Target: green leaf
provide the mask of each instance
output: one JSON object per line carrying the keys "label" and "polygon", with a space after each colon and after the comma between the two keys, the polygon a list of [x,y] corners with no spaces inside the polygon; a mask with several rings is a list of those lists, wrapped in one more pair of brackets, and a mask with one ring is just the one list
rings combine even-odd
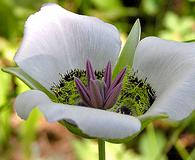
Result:
{"label": "green leaf", "polygon": [[19,78],[21,80],[28,86],[32,89],[36,89],[41,91],[47,94],[51,99],[55,99],[55,96],[49,91],[38,82],[32,78],[26,73],[21,69],[18,67],[9,67],[5,68],[2,68],[2,72],[3,71],[7,73],[12,74]]}
{"label": "green leaf", "polygon": [[[151,123],[146,129],[146,130],[145,134],[142,134],[140,139],[139,142],[139,150],[141,154],[141,159],[148,160],[165,160],[167,159],[164,151],[165,146],[166,148],[167,140],[163,132],[161,132],[157,130],[156,131],[154,127]],[[150,147],[147,146],[149,145]]]}
{"label": "green leaf", "polygon": [[41,115],[40,110],[39,112],[38,108],[34,108],[36,109],[33,109],[29,116],[27,120],[22,123],[20,130],[20,135],[22,147],[24,153],[28,158],[31,154],[32,144],[35,139],[36,139],[36,135],[39,124],[38,123],[39,120]]}
{"label": "green leaf", "polygon": [[92,0],[92,3],[99,8],[105,10],[110,10],[121,7],[122,5],[120,0],[105,0],[107,1],[103,0]]}
{"label": "green leaf", "polygon": [[140,40],[141,30],[140,22],[139,19],[137,19],[132,28],[130,32],[125,45],[122,50],[117,63],[115,68],[113,72],[113,79],[120,71],[121,70],[126,66],[130,66],[131,67],[133,63],[134,56],[136,48]]}

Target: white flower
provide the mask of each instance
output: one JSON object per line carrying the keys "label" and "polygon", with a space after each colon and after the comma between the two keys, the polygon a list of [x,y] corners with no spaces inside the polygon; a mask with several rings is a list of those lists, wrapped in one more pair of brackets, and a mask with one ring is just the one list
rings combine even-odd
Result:
{"label": "white flower", "polygon": [[[73,132],[88,137],[96,137],[115,142],[120,142],[138,134],[147,122],[165,112],[172,120],[179,120],[184,118],[195,109],[195,76],[194,65],[195,67],[195,43],[188,43],[188,44],[170,41],[162,40],[158,38],[150,37],[142,40],[137,47],[133,64],[133,69],[138,72],[138,78],[143,79],[147,78],[147,82],[150,83],[156,92],[156,99],[150,109],[144,115],[137,117],[130,116],[103,110],[86,107],[57,103],[53,102],[46,94],[38,90],[31,90],[19,95],[16,99],[15,106],[16,112],[22,119],[27,119],[32,109],[37,106],[50,123],[51,122],[66,120],[62,122]],[[23,42],[14,59],[17,64],[22,70],[48,90],[50,90],[52,85],[60,80],[59,73],[65,73],[73,69],[84,69],[86,59],[90,60],[96,70],[102,70],[109,60],[114,67],[119,55],[121,44],[119,34],[115,27],[96,18],[92,17],[78,15],[65,10],[57,5],[51,4],[43,7],[40,11],[29,17],[26,23]]]}
{"label": "white flower", "polygon": [[[56,84],[60,79],[59,73],[65,73],[73,69],[84,69],[86,60],[90,60],[96,70],[102,70],[109,61],[110,61],[114,67],[120,51],[121,44],[119,32],[115,27],[100,20],[94,17],[83,16],[72,13],[64,9],[57,5],[50,4],[43,7],[40,11],[29,17],[26,23],[23,42],[14,59],[18,66],[25,72],[42,85],[49,90],[55,81]],[[64,119],[76,125],[83,133],[93,137],[99,137],[107,139],[111,139],[127,137],[140,130],[140,121],[136,118],[130,116],[119,114],[97,109],[68,105],[53,103],[44,93],[37,90],[30,90],[18,96],[15,103],[15,108],[19,116],[25,119],[27,118],[33,107],[38,106],[50,122],[57,121]]]}

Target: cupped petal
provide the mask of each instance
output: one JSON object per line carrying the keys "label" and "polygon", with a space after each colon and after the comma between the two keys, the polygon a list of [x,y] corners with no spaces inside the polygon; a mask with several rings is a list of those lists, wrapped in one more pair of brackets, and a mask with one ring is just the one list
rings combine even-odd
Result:
{"label": "cupped petal", "polygon": [[117,113],[102,110],[98,109],[83,107],[79,106],[67,105],[56,103],[51,102],[46,95],[42,92],[35,90],[30,90],[18,96],[16,99],[15,107],[18,114],[20,116],[23,118],[27,118],[28,115],[35,106],[39,108],[49,122],[53,122],[63,120],[65,120],[70,123],[77,126],[84,133],[91,137],[95,137],[107,139],[120,139],[128,137],[140,131],[141,126],[140,122],[137,118],[130,116],[124,115]]}
{"label": "cupped petal", "polygon": [[85,65],[87,59],[91,61],[95,69],[102,70],[109,60],[110,60],[114,66],[119,53],[121,44],[119,33],[117,29],[112,25],[104,22],[94,17],[79,15],[72,13],[55,4],[49,4],[42,7],[40,11],[30,16],[26,22],[23,41],[20,48],[17,53],[14,59],[18,66],[20,67],[34,79],[41,83],[45,88],[50,88],[53,82],[58,82],[59,78],[59,73],[66,73],[66,71],[77,68],[84,69]]}
{"label": "cupped petal", "polygon": [[188,116],[195,108],[195,53],[195,43],[186,43],[164,40],[159,38],[153,37],[149,37],[144,39],[139,43],[135,54],[133,66],[134,71],[138,71],[138,77],[141,79],[146,79],[147,77],[147,82],[153,87],[156,92],[156,100],[146,114],[158,114],[162,113],[168,114],[171,120],[180,120]]}
{"label": "cupped petal", "polygon": [[[51,104],[40,105],[40,108],[45,115],[48,120],[49,121],[53,122],[54,121],[58,121],[64,119],[70,123],[74,124],[75,125],[83,131],[83,133],[87,134],[88,136],[101,138],[108,139],[122,139],[132,135],[139,131],[141,127],[140,121],[136,118],[131,116],[124,115],[112,112],[91,108],[77,106],[73,106],[54,103],[49,103]],[[46,111],[46,105],[48,109]]]}

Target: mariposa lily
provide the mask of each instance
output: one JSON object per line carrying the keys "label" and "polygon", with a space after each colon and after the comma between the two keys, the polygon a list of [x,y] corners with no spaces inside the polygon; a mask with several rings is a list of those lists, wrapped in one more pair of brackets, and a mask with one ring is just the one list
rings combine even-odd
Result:
{"label": "mariposa lily", "polygon": [[[49,122],[54,122],[59,121],[75,134],[90,138],[96,138],[118,143],[129,140],[140,132],[148,123],[154,119],[167,117],[172,120],[180,120],[188,116],[195,108],[195,73],[194,69],[195,61],[195,43],[182,43],[164,40],[154,37],[148,37],[139,42],[140,31],[138,26],[137,32],[132,32],[124,48],[119,56],[121,45],[120,36],[118,30],[112,25],[93,17],[74,14],[54,4],[51,4],[43,6],[40,11],[30,16],[26,22],[24,36],[21,46],[14,59],[19,68],[8,68],[3,70],[16,75],[33,89],[20,94],[16,99],[15,104],[15,108],[18,115],[26,120],[34,107],[38,107]],[[134,54],[129,54],[132,49],[136,49],[134,59],[132,58]],[[111,67],[115,68],[112,76],[112,72]],[[132,69],[130,69],[131,62],[133,64]]]}

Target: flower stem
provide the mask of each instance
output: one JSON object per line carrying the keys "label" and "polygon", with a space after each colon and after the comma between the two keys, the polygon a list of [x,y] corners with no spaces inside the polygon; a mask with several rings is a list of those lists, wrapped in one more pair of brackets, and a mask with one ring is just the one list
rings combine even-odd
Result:
{"label": "flower stem", "polygon": [[98,139],[98,146],[99,156],[99,160],[105,160],[105,141],[101,139]]}

